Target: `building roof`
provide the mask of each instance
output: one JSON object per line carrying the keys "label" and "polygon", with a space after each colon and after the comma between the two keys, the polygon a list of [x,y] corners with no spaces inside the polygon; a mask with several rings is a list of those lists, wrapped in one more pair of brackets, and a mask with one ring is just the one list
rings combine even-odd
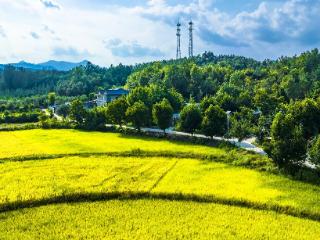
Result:
{"label": "building roof", "polygon": [[110,95],[124,95],[129,94],[129,91],[122,88],[118,88],[116,89],[109,89],[105,91],[105,94]]}

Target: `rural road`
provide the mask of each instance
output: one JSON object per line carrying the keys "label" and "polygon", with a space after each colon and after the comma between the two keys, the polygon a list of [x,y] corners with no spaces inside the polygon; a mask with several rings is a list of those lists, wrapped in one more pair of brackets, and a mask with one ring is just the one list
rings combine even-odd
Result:
{"label": "rural road", "polygon": [[[230,139],[219,137],[213,137],[214,140],[221,141],[226,141],[231,143],[235,145],[240,148],[257,153],[261,155],[267,155],[265,151],[262,149],[254,145],[253,143],[255,139],[253,138],[247,139],[243,141],[238,141],[238,139],[234,138]],[[167,129],[166,132],[168,135],[185,136],[192,136],[191,134],[183,132],[175,131],[171,129]],[[141,131],[145,132],[158,133],[162,133],[164,132],[160,129],[152,128],[141,128]],[[193,137],[207,139],[208,139],[211,138],[201,134],[194,134]],[[107,124],[106,126],[113,127],[111,126],[115,126],[111,124]],[[123,127],[127,128],[134,129],[134,128],[126,126]]]}
{"label": "rural road", "polygon": [[[249,138],[242,141],[240,141],[236,138],[213,137],[214,140],[221,141],[226,141],[242,149],[244,149],[248,151],[254,152],[261,155],[267,155],[267,154],[263,149],[258,147],[254,145],[256,138]],[[192,136],[191,134],[172,130],[172,128],[166,129],[166,131],[167,135],[185,136]],[[164,132],[160,129],[154,128],[142,128],[140,129],[144,132],[158,133],[162,133]],[[316,169],[317,167],[313,164],[308,161],[307,161],[303,164],[307,167],[312,169]],[[211,138],[201,134],[194,134],[193,137],[207,139],[208,139]],[[60,122],[62,119],[62,117],[58,115],[55,112],[54,117],[56,117]],[[111,124],[106,124],[107,127],[111,127],[116,126]],[[123,127],[131,129],[135,129],[133,127],[123,126]]]}

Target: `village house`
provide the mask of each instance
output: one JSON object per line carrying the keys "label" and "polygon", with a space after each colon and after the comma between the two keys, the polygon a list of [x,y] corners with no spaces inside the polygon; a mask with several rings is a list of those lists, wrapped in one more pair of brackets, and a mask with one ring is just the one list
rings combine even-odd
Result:
{"label": "village house", "polygon": [[96,101],[97,106],[102,106],[106,104],[107,103],[111,102],[116,99],[122,96],[125,96],[129,94],[129,91],[122,88],[118,88],[116,89],[109,89],[104,91],[100,91],[98,94]]}

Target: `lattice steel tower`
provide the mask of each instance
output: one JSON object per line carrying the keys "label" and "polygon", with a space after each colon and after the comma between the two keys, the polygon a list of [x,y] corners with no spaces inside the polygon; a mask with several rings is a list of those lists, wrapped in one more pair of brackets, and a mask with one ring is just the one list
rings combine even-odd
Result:
{"label": "lattice steel tower", "polygon": [[189,56],[190,58],[193,57],[193,23],[191,20],[189,23]]}
{"label": "lattice steel tower", "polygon": [[177,27],[177,34],[176,32],[177,40],[177,46],[176,59],[181,59],[181,26],[180,22],[178,22]]}

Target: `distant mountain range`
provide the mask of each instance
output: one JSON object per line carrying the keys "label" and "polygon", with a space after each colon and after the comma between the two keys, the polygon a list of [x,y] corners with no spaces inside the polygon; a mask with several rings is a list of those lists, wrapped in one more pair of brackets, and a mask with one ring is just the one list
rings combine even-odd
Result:
{"label": "distant mountain range", "polygon": [[77,63],[62,61],[58,61],[50,60],[50,61],[42,63],[36,64],[30,63],[23,61],[17,63],[5,64],[0,64],[0,69],[3,69],[6,65],[10,65],[23,68],[35,70],[51,70],[64,71],[68,71],[76,67],[81,66],[87,65],[88,61],[87,60]]}

